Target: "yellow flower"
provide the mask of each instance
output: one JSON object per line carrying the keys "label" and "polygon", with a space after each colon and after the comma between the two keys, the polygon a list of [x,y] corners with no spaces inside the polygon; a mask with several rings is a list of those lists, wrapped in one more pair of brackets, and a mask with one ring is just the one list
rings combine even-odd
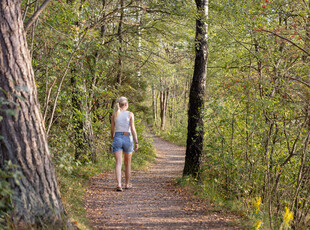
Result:
{"label": "yellow flower", "polygon": [[254,226],[255,230],[257,230],[261,227],[262,221],[258,220]]}
{"label": "yellow flower", "polygon": [[284,223],[288,225],[293,219],[293,212],[288,209],[290,208],[285,207],[285,213],[283,217],[283,221],[286,222]]}
{"label": "yellow flower", "polygon": [[260,209],[261,201],[261,197],[256,197],[255,199],[254,206],[256,209],[256,214]]}

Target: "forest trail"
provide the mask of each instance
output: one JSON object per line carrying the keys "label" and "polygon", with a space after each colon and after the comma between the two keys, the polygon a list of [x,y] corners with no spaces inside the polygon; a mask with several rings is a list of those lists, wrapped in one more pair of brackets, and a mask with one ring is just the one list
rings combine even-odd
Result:
{"label": "forest trail", "polygon": [[174,186],[175,178],[181,176],[184,164],[185,148],[178,146],[154,136],[153,143],[157,153],[156,162],[145,171],[132,171],[132,180],[133,188],[119,192],[115,191],[116,184],[114,173],[104,173],[92,178],[86,192],[85,203],[87,214],[92,226],[97,229],[222,229],[241,229],[230,224],[234,217],[225,216],[220,213],[210,212],[206,204],[183,193]]}

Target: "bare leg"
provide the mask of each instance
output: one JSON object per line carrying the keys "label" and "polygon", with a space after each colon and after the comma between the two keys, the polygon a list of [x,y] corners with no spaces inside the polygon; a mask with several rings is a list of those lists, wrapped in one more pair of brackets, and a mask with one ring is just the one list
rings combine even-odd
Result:
{"label": "bare leg", "polygon": [[122,151],[121,150],[114,153],[116,162],[116,168],[115,170],[117,183],[117,187],[121,188],[121,176],[122,160]]}
{"label": "bare leg", "polygon": [[131,161],[132,153],[125,153],[124,156],[125,172],[125,188],[128,188],[129,186],[130,181],[131,169]]}

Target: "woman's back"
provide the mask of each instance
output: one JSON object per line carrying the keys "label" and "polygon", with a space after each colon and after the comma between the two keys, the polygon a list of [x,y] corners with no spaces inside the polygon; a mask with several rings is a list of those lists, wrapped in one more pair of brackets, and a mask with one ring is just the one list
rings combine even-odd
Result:
{"label": "woman's back", "polygon": [[115,121],[115,132],[130,132],[130,122],[129,111],[121,111],[117,117]]}

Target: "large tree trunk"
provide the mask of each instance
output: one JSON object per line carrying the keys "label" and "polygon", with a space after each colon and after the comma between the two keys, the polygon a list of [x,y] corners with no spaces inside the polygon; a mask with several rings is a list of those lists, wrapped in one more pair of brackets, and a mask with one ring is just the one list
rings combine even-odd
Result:
{"label": "large tree trunk", "polygon": [[[0,99],[8,100],[12,103],[1,106],[1,115],[3,119],[0,124],[0,154],[0,166],[2,169],[6,161],[10,161],[18,166],[22,176],[18,184],[13,180],[10,181],[12,188],[16,194],[13,199],[14,211],[13,215],[15,223],[27,225],[30,224],[61,222],[61,219],[64,215],[64,209],[60,197],[55,174],[50,155],[47,143],[44,125],[41,114],[37,97],[37,93],[29,51],[27,47],[20,6],[20,1],[7,0],[0,3],[0,84],[3,90],[0,91]],[[14,110],[15,116],[4,112],[6,110]]]}
{"label": "large tree trunk", "polygon": [[189,104],[188,117],[188,131],[186,153],[185,164],[183,173],[184,177],[186,175],[198,176],[199,171],[200,167],[201,156],[203,151],[203,136],[204,132],[203,121],[203,116],[204,102],[206,78],[207,62],[208,53],[207,38],[208,27],[207,26],[206,20],[208,16],[208,0],[196,0],[197,9],[198,13],[196,21],[196,35],[195,41],[196,46],[195,49],[196,54],[193,78],[192,84],[190,90]]}

